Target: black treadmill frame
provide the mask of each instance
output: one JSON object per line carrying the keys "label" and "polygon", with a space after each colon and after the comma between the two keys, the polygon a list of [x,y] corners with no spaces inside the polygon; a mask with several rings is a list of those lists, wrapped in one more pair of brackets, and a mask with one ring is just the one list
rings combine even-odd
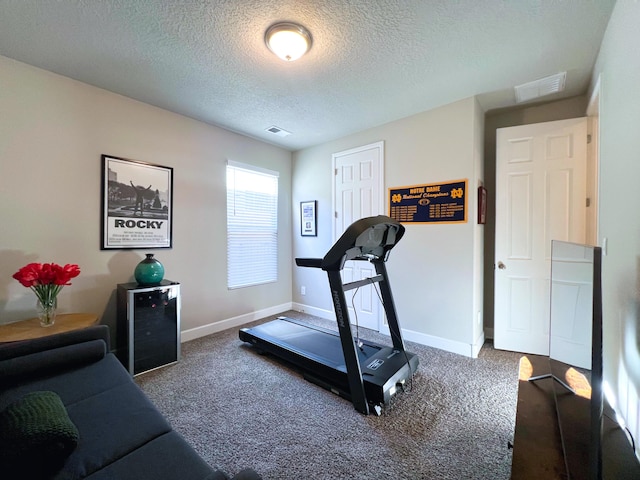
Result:
{"label": "black treadmill frame", "polygon": [[393,347],[404,354],[405,348],[396,314],[394,301],[389,284],[386,267],[383,261],[373,260],[377,276],[360,281],[343,284],[340,271],[327,271],[343,352],[347,369],[351,400],[355,409],[365,414],[369,414],[369,407],[362,375],[362,371],[353,338],[347,304],[344,292],[360,286],[364,283],[378,283],[388,321]]}
{"label": "black treadmill frame", "polygon": [[[391,250],[404,235],[404,226],[389,217],[381,215],[374,217],[367,217],[356,221],[347,229],[323,258],[296,258],[296,265],[304,267],[321,268],[327,272],[338,328],[339,335],[345,362],[349,390],[348,395],[356,410],[364,414],[370,414],[370,407],[362,374],[362,370],[352,332],[345,292],[365,285],[378,283],[394,349],[406,359],[403,369],[408,368],[409,377],[413,376],[412,362],[417,368],[418,358],[413,354],[407,354],[396,312],[395,304],[391,290],[385,263]],[[374,265],[377,274],[373,277],[343,284],[341,271],[348,260],[367,261]],[[292,363],[292,353],[277,354]],[[332,385],[329,381],[326,389]],[[340,392],[341,396],[346,396],[344,392]],[[242,331],[240,337],[244,336]]]}

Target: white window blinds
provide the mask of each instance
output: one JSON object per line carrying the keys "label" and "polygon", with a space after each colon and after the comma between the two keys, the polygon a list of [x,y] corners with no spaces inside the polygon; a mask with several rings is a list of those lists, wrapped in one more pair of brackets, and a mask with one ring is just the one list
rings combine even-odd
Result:
{"label": "white window blinds", "polygon": [[243,164],[229,161],[227,165],[227,281],[229,289],[238,288],[277,281],[277,216],[278,194],[278,173]]}

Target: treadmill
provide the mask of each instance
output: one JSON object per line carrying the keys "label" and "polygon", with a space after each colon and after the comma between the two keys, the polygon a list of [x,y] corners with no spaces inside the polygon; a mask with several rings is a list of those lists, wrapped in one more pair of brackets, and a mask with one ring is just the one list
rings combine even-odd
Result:
{"label": "treadmill", "polygon": [[[239,332],[239,339],[254,346],[260,353],[266,352],[294,365],[301,369],[305,378],[351,401],[356,410],[364,414],[374,413],[380,415],[383,407],[389,405],[395,394],[404,388],[417,369],[419,361],[417,356],[406,351],[398,321],[385,264],[391,250],[404,235],[405,227],[389,217],[382,215],[360,219],[350,225],[323,258],[296,258],[296,265],[303,267],[320,268],[327,272],[339,332],[311,325],[301,321],[284,317],[250,328],[242,328]],[[392,347],[353,338],[344,291],[378,283],[392,339]],[[347,260],[371,262],[375,266],[376,276],[343,284],[341,272]]]}

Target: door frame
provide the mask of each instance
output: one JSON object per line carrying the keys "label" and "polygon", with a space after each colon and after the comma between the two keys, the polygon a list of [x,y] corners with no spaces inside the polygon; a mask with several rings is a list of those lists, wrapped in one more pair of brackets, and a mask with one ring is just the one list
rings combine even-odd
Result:
{"label": "door frame", "polygon": [[[607,256],[607,244],[606,239],[600,239],[600,183],[601,173],[600,150],[600,127],[599,114],[601,107],[602,77],[598,75],[587,104],[586,115],[588,119],[588,133],[591,137],[591,142],[588,146],[587,158],[588,164],[588,191],[593,209],[588,214],[587,240],[602,247],[603,256]],[[492,309],[484,311],[491,314],[492,322],[490,326],[485,325],[485,337],[494,339],[494,328],[495,310],[493,286],[494,282],[494,275],[485,274],[485,305],[490,304]],[[495,265],[495,235],[492,240],[485,244],[491,246],[491,261],[485,263],[485,269],[493,272]],[[485,256],[490,253],[485,249]],[[496,152],[494,148],[494,161]]]}
{"label": "door frame", "polygon": [[[588,211],[587,220],[587,240],[591,242],[595,245],[600,245],[600,204],[599,200],[600,196],[600,126],[599,118],[600,106],[601,79],[599,74],[597,79],[591,96],[589,100],[586,113],[589,120],[588,125],[588,131],[591,141],[588,145],[587,157],[588,165],[588,182],[587,187],[593,209]],[[606,244],[601,246],[603,255],[606,255]]]}

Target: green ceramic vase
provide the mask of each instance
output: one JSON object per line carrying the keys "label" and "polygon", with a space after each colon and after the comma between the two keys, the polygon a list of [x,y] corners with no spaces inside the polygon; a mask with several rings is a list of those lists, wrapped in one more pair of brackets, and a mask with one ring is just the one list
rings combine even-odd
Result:
{"label": "green ceramic vase", "polygon": [[144,286],[152,286],[160,284],[164,277],[164,268],[161,262],[154,258],[154,254],[146,254],[146,258],[137,265],[134,272],[134,276],[139,285]]}

